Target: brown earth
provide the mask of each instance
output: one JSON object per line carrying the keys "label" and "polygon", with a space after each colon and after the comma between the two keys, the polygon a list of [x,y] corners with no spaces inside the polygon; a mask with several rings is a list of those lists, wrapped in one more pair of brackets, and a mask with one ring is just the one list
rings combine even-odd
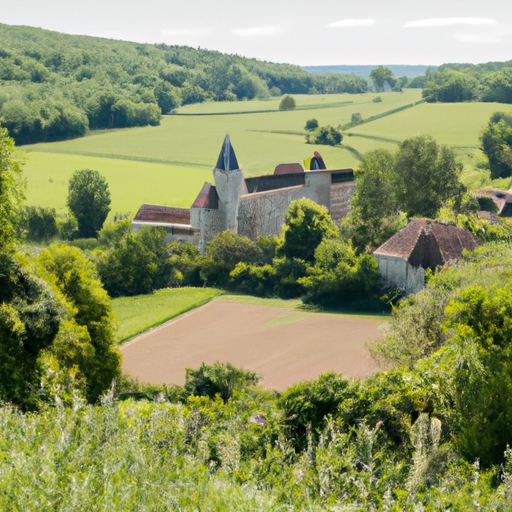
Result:
{"label": "brown earth", "polygon": [[346,377],[358,378],[370,375],[379,370],[377,363],[373,360],[366,345],[380,338],[379,321],[332,314],[310,313],[278,308],[226,302],[214,300],[210,303],[156,328],[138,337],[121,347],[124,358],[123,369],[144,382],[183,385],[185,377],[185,368],[198,368],[202,362],[210,364],[218,361],[253,370],[262,376],[261,384],[268,389],[285,390],[288,386],[306,380],[315,379],[322,373],[331,371],[340,372]]}

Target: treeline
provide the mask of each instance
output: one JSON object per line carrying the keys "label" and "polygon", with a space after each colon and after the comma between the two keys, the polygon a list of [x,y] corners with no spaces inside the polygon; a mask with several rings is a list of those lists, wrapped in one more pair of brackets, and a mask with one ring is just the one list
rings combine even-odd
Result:
{"label": "treeline", "polygon": [[18,144],[53,141],[83,136],[89,129],[104,129],[159,124],[161,116],[182,105],[207,101],[225,101],[271,97],[289,93],[301,94],[318,93],[359,93],[367,90],[367,80],[361,77],[341,74],[313,75],[294,65],[270,63],[217,52],[180,46],[140,44],[85,36],[68,35],[36,28],[0,25],[0,123],[7,128]]}
{"label": "treeline", "polygon": [[438,70],[432,71],[429,67],[425,76],[414,79],[415,84],[409,85],[423,87],[423,96],[427,102],[459,102],[474,101],[512,103],[512,61],[498,63],[489,63],[476,65],[470,64],[447,64],[440,66]]}

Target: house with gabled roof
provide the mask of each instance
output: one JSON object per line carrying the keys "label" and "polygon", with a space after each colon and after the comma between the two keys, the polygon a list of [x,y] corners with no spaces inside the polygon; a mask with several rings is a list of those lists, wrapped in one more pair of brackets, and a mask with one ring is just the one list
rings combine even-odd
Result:
{"label": "house with gabled roof", "polygon": [[398,288],[406,294],[416,293],[425,287],[425,270],[429,268],[434,271],[438,267],[459,262],[463,257],[463,251],[467,250],[471,251],[477,248],[478,244],[470,232],[452,225],[437,222],[426,219],[416,219],[409,222],[407,226],[393,236],[372,253],[378,260],[379,272],[384,282],[390,287]]}
{"label": "house with gabled roof", "polygon": [[356,187],[353,169],[324,169],[306,170],[298,163],[277,165],[274,174],[245,178],[239,164],[229,137],[226,134],[213,174],[214,184],[205,183],[191,207],[187,209],[147,204],[143,204],[133,219],[132,223],[135,233],[144,225],[165,227],[168,234],[167,241],[190,241],[204,254],[206,243],[218,233],[229,229],[236,233],[247,236],[255,241],[259,235],[280,235],[290,203],[294,200],[308,198],[327,208],[334,221],[338,223],[350,210],[350,201]]}

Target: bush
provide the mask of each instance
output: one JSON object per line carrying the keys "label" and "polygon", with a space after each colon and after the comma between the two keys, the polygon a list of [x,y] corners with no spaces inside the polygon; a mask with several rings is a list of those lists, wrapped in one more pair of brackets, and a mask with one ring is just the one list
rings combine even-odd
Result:
{"label": "bush", "polygon": [[269,264],[263,266],[249,265],[240,261],[230,274],[231,282],[229,286],[239,293],[260,296],[268,296],[274,293],[277,278],[276,270]]}
{"label": "bush", "polygon": [[351,246],[339,240],[324,239],[315,251],[315,265],[307,269],[307,277],[299,279],[299,283],[303,285],[306,291],[303,301],[307,304],[315,304],[330,308],[346,308],[358,310],[367,310],[382,309],[383,305],[379,299],[380,293],[380,280],[377,263],[374,257],[366,253],[357,257]]}
{"label": "bush", "polygon": [[296,107],[296,103],[295,99],[291,96],[287,95],[281,101],[279,105],[279,110],[282,111],[287,111],[294,110]]}
{"label": "bush", "polygon": [[382,98],[381,96],[378,96],[374,97],[372,101],[375,103],[379,103],[382,102]]}
{"label": "bush", "polygon": [[97,261],[98,271],[106,289],[111,296],[132,295],[150,293],[156,289],[168,286],[172,275],[168,254],[165,245],[166,232],[164,228],[159,228],[143,226],[137,235],[130,231],[121,237],[106,251],[97,255]]}
{"label": "bush", "polygon": [[351,125],[354,126],[355,126],[362,123],[363,119],[361,114],[359,113],[353,113],[351,116]]}
{"label": "bush", "polygon": [[245,236],[234,234],[228,230],[215,235],[214,239],[207,243],[205,257],[202,261],[200,275],[202,280],[210,286],[228,287],[230,283],[230,274],[239,262],[250,264],[260,263],[263,254],[257,244]]}
{"label": "bush", "polygon": [[314,118],[307,121],[305,126],[305,130],[310,131],[312,131],[319,127],[318,121]]}
{"label": "bush", "polygon": [[33,206],[25,207],[27,239],[39,242],[51,240],[53,238],[58,234],[55,209]]}
{"label": "bush", "polygon": [[489,197],[482,196],[477,198],[478,203],[479,207],[480,210],[487,211],[492,213],[496,213],[500,212],[495,202]]}
{"label": "bush", "polygon": [[335,146],[340,144],[343,138],[342,134],[336,129],[329,125],[327,125],[318,128],[306,136],[307,143],[314,144]]}
{"label": "bush", "polygon": [[207,396],[213,399],[218,393],[226,403],[232,396],[234,391],[242,391],[248,387],[257,384],[259,378],[255,372],[240,368],[236,368],[231,363],[222,364],[217,362],[212,365],[207,365],[203,362],[198,370],[194,370],[187,367],[186,371],[185,384],[184,388],[188,394],[198,396]]}

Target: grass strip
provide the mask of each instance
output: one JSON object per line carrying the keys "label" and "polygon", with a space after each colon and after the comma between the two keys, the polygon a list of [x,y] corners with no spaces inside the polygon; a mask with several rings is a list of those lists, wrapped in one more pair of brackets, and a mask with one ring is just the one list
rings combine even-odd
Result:
{"label": "grass strip", "polygon": [[223,294],[215,298],[219,301],[264,306],[283,308],[289,309],[302,312],[325,314],[332,314],[356,318],[373,320],[383,322],[391,320],[392,316],[388,313],[365,313],[354,311],[345,311],[323,308],[319,308],[315,306],[302,304],[301,299],[292,299],[264,298],[246,295],[228,294]]}
{"label": "grass strip", "polygon": [[117,342],[120,345],[145,332],[174,318],[206,304],[224,292],[211,288],[176,288],[159,290],[152,294],[118,298],[112,300],[112,305],[120,326]]}

